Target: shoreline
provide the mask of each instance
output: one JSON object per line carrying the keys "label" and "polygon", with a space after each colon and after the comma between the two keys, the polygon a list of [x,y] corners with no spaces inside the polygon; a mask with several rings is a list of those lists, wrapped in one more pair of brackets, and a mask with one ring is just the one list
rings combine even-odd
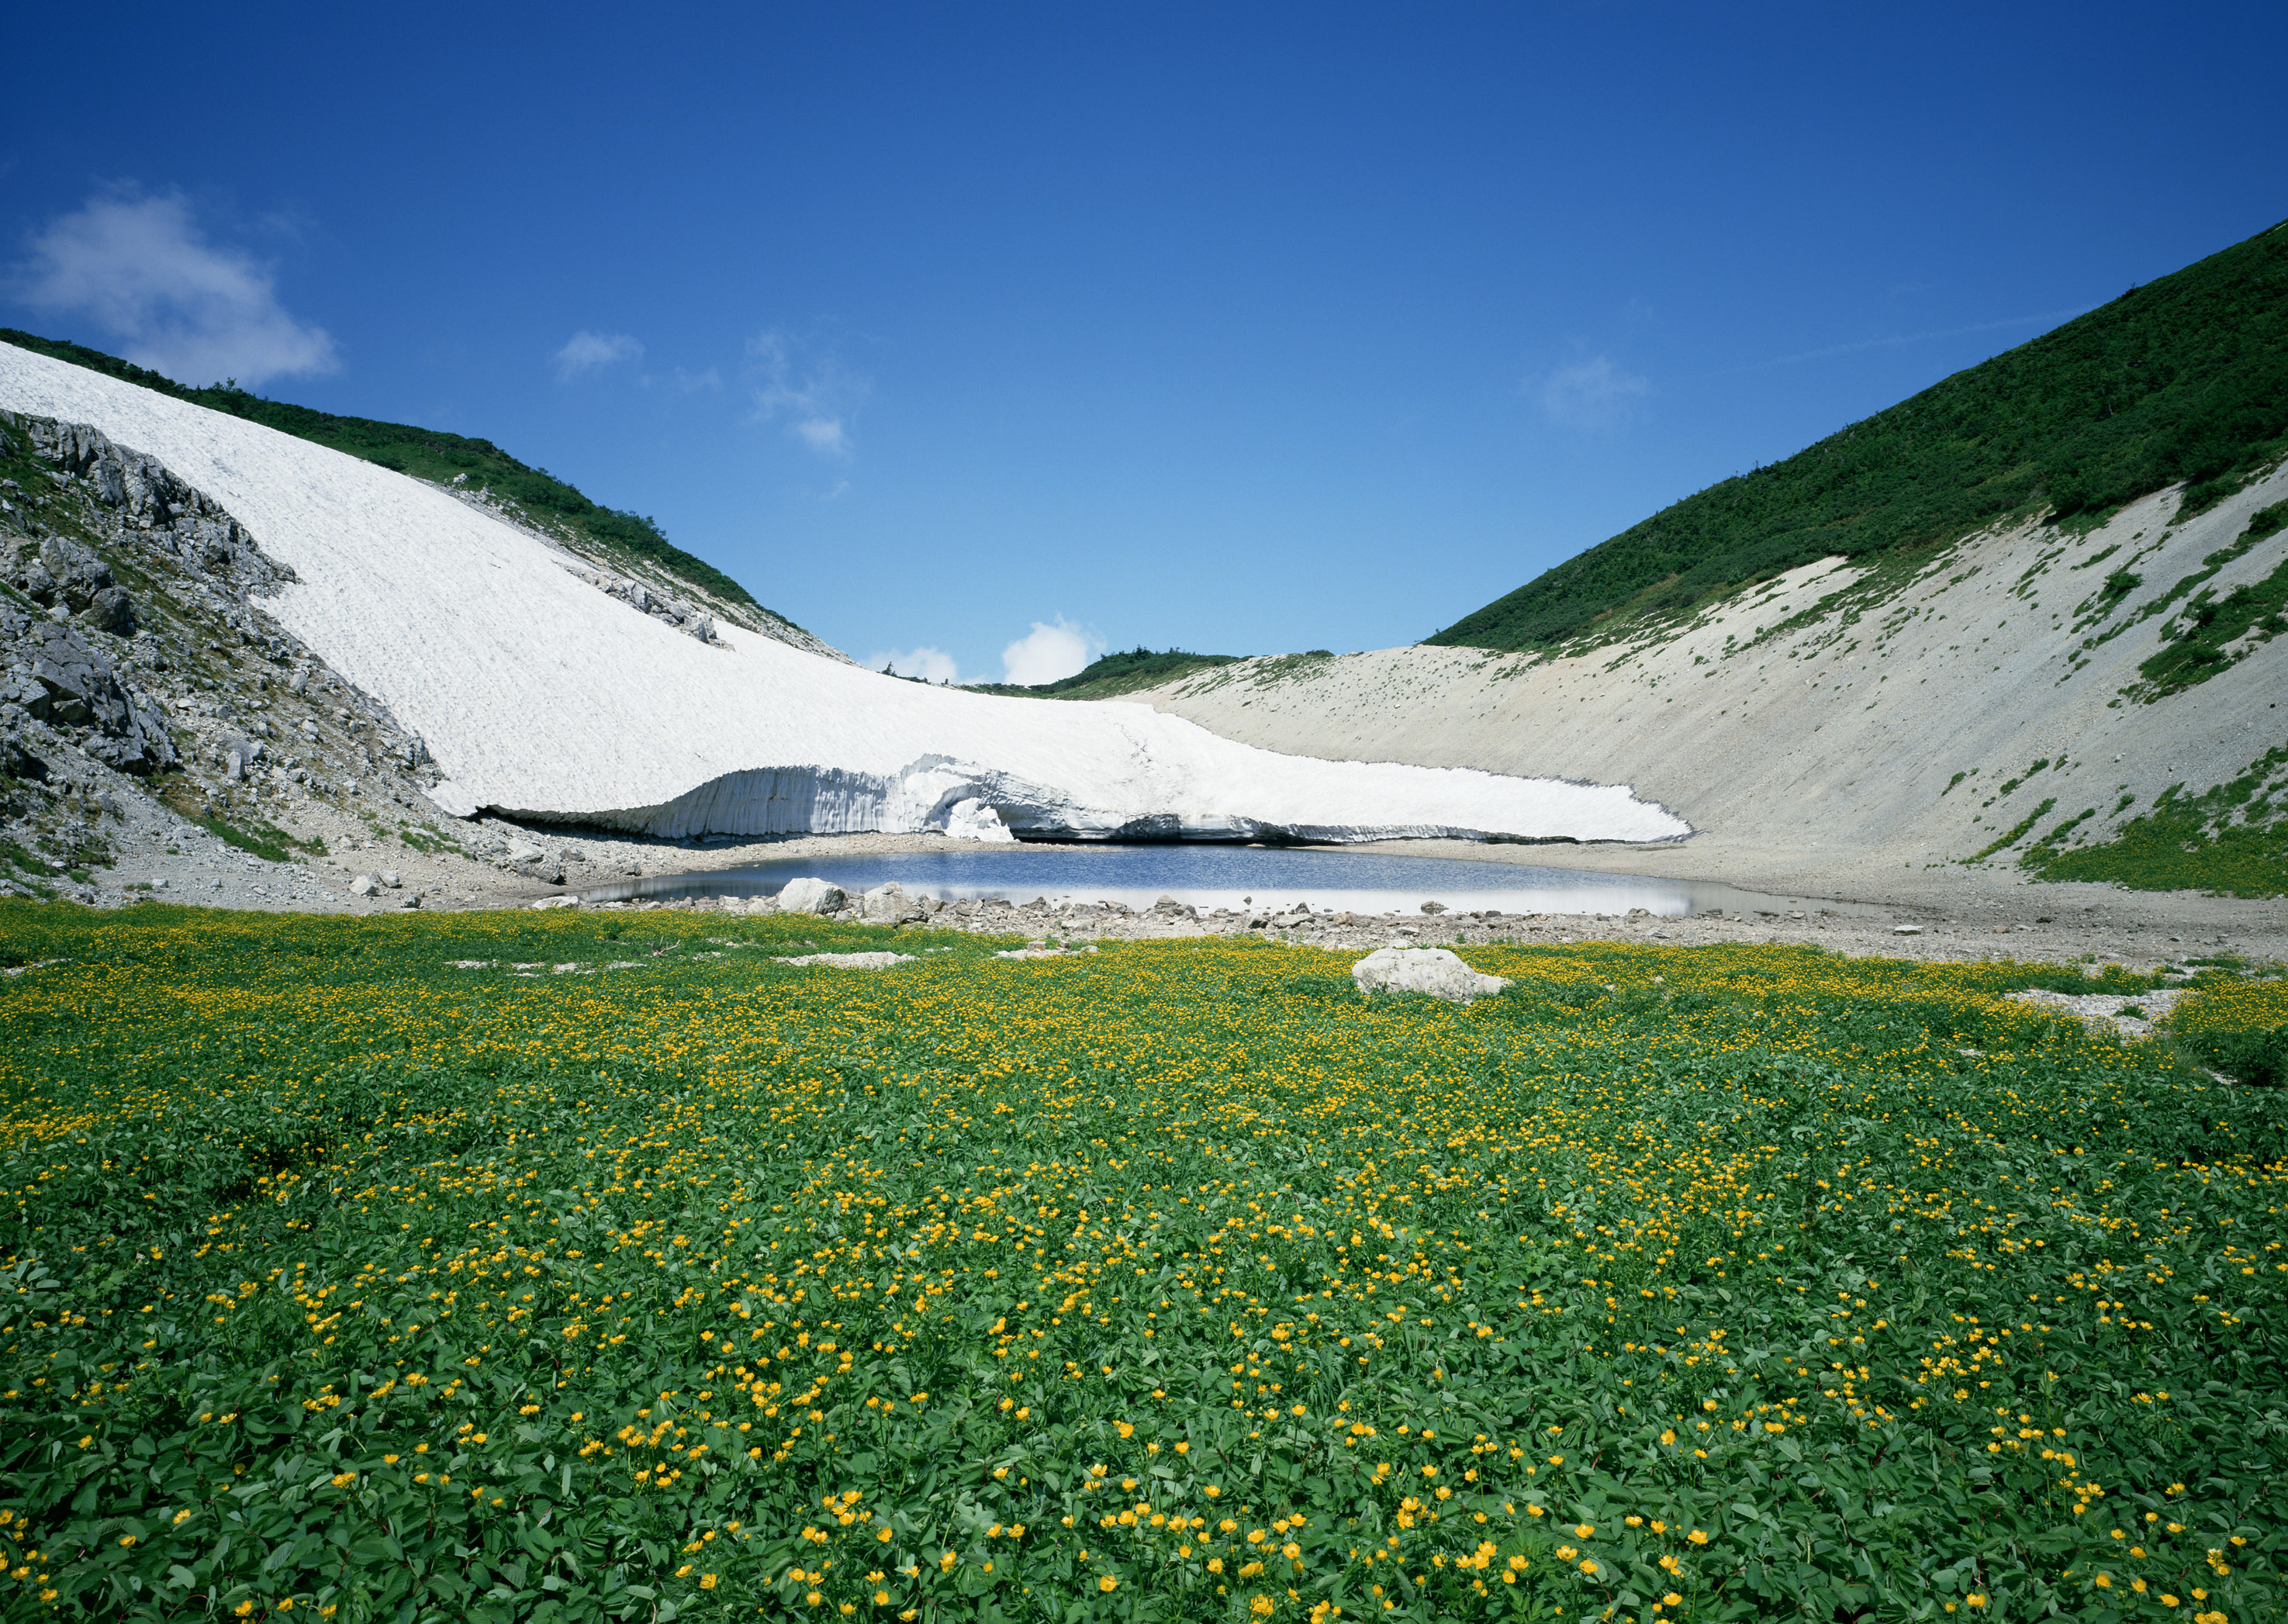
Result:
{"label": "shoreline", "polygon": [[[1704,833],[1679,842],[1525,844],[1430,839],[1296,847],[1292,850],[1425,857],[1721,885],[1773,899],[1769,910],[1745,907],[1720,917],[1552,914],[1362,915],[1350,927],[1331,927],[1324,912],[1279,927],[1287,934],[1347,947],[1478,939],[1498,931],[1582,940],[1810,940],[1843,952],[1919,957],[2007,955],[2149,963],[2224,950],[2258,960],[2288,960],[2288,901],[2128,891],[2107,884],[2035,883],[2012,870],[1908,861],[1851,848],[1799,852]],[[669,840],[485,818],[460,821],[438,816],[375,836],[371,826],[330,831],[327,852],[277,865],[252,858],[171,818],[127,831],[114,864],[68,899],[111,908],[146,899],[290,912],[389,913],[528,907],[635,878],[706,874],[760,862],[943,852],[952,848],[942,835],[870,833]],[[1094,935],[1158,936],[1240,928],[1232,919],[1177,922],[1144,914],[1088,922]],[[1083,910],[1007,910],[964,927],[1021,931],[1078,930]],[[1067,852],[1107,851],[1102,842],[1025,842],[1025,850]],[[1860,904],[1880,911],[1870,917],[1821,917],[1822,903]],[[349,894],[351,882],[363,875],[396,877],[368,897]],[[1919,926],[1919,935],[1894,934],[1899,925]]]}

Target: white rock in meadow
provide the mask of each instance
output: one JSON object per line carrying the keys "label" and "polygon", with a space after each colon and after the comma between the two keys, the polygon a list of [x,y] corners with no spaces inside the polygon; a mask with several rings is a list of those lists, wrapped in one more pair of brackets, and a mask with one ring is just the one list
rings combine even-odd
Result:
{"label": "white rock in meadow", "polygon": [[777,962],[792,965],[819,965],[846,969],[874,970],[886,969],[897,964],[915,962],[913,956],[887,952],[860,952],[856,953],[820,953],[780,958]]}
{"label": "white rock in meadow", "polygon": [[781,912],[818,915],[827,915],[841,909],[846,899],[846,893],[839,887],[815,877],[805,876],[788,881],[778,893],[776,902]]}
{"label": "white rock in meadow", "polygon": [[1355,964],[1352,977],[1362,994],[1378,992],[1422,994],[1466,1004],[1476,997],[1498,994],[1511,984],[1508,979],[1476,972],[1449,950],[1434,948],[1381,948]]}

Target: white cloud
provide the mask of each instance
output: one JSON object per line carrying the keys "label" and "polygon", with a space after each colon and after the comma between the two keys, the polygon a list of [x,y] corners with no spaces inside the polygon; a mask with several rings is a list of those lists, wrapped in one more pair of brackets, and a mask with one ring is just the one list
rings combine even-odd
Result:
{"label": "white cloud", "polygon": [[1104,651],[1104,640],[1065,621],[1060,614],[1052,624],[1034,621],[1029,634],[1006,646],[1002,653],[1005,683],[1039,686],[1078,673]]}
{"label": "white cloud", "polygon": [[852,450],[848,428],[840,418],[812,418],[797,422],[792,426],[793,433],[812,450],[822,455],[847,458]]}
{"label": "white cloud", "polygon": [[926,646],[909,650],[877,653],[866,662],[870,669],[879,671],[890,670],[902,677],[918,677],[931,683],[957,683],[959,679],[956,661],[953,656],[941,649]]}
{"label": "white cloud", "polygon": [[847,369],[835,354],[816,353],[775,329],[751,340],[747,350],[757,377],[751,397],[758,419],[785,422],[789,432],[813,453],[845,462],[854,456],[854,420],[872,389],[870,380]]}
{"label": "white cloud", "polygon": [[623,361],[640,359],[645,348],[635,337],[623,334],[607,334],[584,329],[575,333],[553,358],[559,381],[568,381],[583,374]]}
{"label": "white cloud", "polygon": [[276,376],[330,372],[339,365],[332,339],[323,329],[294,319],[277,300],[271,269],[241,250],[210,243],[196,224],[188,201],[178,194],[148,196],[123,190],[96,196],[75,212],[60,217],[30,240],[30,256],[7,276],[8,290],[21,303],[45,314],[84,316],[127,358],[195,386],[231,377],[250,387]]}
{"label": "white cloud", "polygon": [[1608,357],[1600,355],[1557,369],[1539,381],[1538,396],[1544,415],[1553,423],[1585,430],[1609,427],[1626,418],[1637,400],[1649,392],[1648,380],[1617,369]]}

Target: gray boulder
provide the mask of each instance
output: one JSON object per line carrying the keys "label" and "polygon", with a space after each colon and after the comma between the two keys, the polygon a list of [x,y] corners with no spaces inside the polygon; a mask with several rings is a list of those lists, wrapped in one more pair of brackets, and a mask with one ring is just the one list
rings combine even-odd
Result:
{"label": "gray boulder", "polygon": [[81,748],[118,771],[140,773],[174,764],[177,756],[162,717],[152,703],[125,688],[108,658],[89,644],[74,627],[0,608],[0,701],[13,701],[31,716],[67,728],[89,730]]}
{"label": "gray boulder", "polygon": [[46,762],[25,749],[20,741],[0,735],[0,776],[28,781],[44,780],[50,775]]}
{"label": "gray boulder", "polygon": [[781,912],[824,915],[839,910],[846,901],[846,893],[839,887],[815,877],[805,876],[789,881],[777,894],[776,902]]}
{"label": "gray boulder", "polygon": [[564,883],[564,867],[560,858],[536,844],[518,837],[509,841],[505,855],[499,861],[499,866],[511,873],[552,885]]}
{"label": "gray boulder", "polygon": [[1362,993],[1421,994],[1466,1004],[1476,997],[1498,994],[1511,984],[1507,979],[1475,972],[1455,955],[1444,949],[1383,948],[1369,955],[1354,965],[1353,978]]}
{"label": "gray boulder", "polygon": [[39,562],[52,582],[55,597],[76,614],[86,609],[97,592],[115,584],[109,567],[95,552],[78,543],[60,535],[49,535],[39,543]]}
{"label": "gray boulder", "polygon": [[131,600],[123,588],[114,585],[99,589],[82,614],[83,620],[97,630],[124,637],[133,630],[135,625]]}
{"label": "gray boulder", "polygon": [[369,873],[356,876],[351,881],[348,889],[351,895],[360,897],[371,897],[381,889],[379,875]]}
{"label": "gray boulder", "polygon": [[922,907],[893,881],[867,891],[861,899],[861,915],[870,923],[896,925],[918,921],[925,915]]}

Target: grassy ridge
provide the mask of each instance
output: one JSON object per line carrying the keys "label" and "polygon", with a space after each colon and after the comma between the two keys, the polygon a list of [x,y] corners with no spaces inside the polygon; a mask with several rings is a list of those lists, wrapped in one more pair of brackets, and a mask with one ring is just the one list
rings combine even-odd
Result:
{"label": "grassy ridge", "polygon": [[1180,650],[1152,651],[1140,646],[1133,650],[1105,654],[1073,676],[1038,686],[1002,684],[972,685],[972,691],[1004,696],[1080,700],[1108,699],[1153,687],[1188,672],[1236,662],[1237,656],[1197,654]]}
{"label": "grassy ridge", "polygon": [[340,416],[261,397],[229,384],[188,388],[157,373],[75,343],[51,339],[14,329],[0,329],[0,341],[270,428],[423,479],[449,484],[457,475],[514,503],[536,518],[567,524],[600,546],[655,563],[680,578],[733,603],[759,606],[744,587],[716,567],[671,543],[652,518],[599,505],[564,481],[511,456],[489,441],[419,427]]}
{"label": "grassy ridge", "polygon": [[[2288,1288],[2276,1237],[2288,1122],[2277,1091],[2225,1089],[2162,1047],[2103,1042],[2000,994],[2084,979],[2075,968],[1841,961],[1807,948],[1470,947],[1515,987],[1470,1007],[1357,997],[1339,958],[1254,940],[1118,944],[1065,961],[997,961],[988,941],[786,919],[512,914],[351,920],[0,906],[0,1604],[12,1617],[532,1620],[838,1617],[959,1620],[1671,1619],[2277,1618],[2288,1532],[2278,1397]],[[2189,1005],[2207,1045],[2288,1024],[2282,987],[2210,970]],[[891,940],[917,959],[878,975],[790,966],[775,955]]]}
{"label": "grassy ridge", "polygon": [[2181,480],[2188,511],[2198,511],[2235,487],[2244,475],[2288,454],[2288,224],[2147,285],[2025,345],[1953,376],[1780,463],[1708,487],[1562,564],[1427,639],[1430,643],[1517,650],[1617,629],[1638,614],[1675,612],[1825,555],[1860,557],[1952,541],[1993,523],[2051,510],[2061,518],[2107,509]]}

